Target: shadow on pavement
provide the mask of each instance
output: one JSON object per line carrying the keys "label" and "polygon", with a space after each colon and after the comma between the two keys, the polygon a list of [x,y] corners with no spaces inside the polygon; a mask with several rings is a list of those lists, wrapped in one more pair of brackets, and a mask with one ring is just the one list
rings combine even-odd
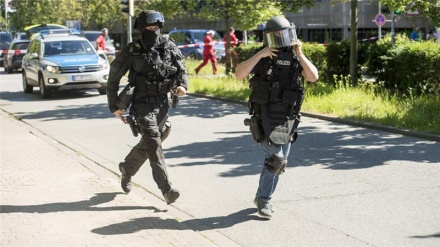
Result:
{"label": "shadow on pavement", "polygon": [[145,209],[150,210],[154,210],[154,212],[161,212],[160,210],[154,207],[134,207],[130,206],[124,207],[94,207],[94,206],[112,201],[118,195],[125,195],[124,193],[116,192],[118,193],[113,192],[111,193],[98,193],[90,199],[76,202],[65,202],[51,203],[35,205],[0,205],[0,214],[19,213],[49,213],[71,211],[107,211],[128,210]]}
{"label": "shadow on pavement", "polygon": [[[203,219],[195,219],[179,222],[174,219],[168,219],[164,220],[157,217],[149,217],[137,218],[124,222],[112,224],[104,227],[93,229],[92,232],[103,235],[129,234],[143,230],[154,229],[183,230],[203,231],[207,230],[223,228],[228,228],[241,223],[252,220],[266,221],[269,219],[263,219],[255,215],[257,209],[253,208],[248,208],[226,216],[205,218]],[[203,224],[199,222],[203,220]]]}

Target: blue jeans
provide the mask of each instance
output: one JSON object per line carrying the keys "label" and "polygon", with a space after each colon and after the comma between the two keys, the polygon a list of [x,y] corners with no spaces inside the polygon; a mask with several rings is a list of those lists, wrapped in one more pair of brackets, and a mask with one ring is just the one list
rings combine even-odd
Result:
{"label": "blue jeans", "polygon": [[[263,201],[268,202],[270,201],[275,190],[279,179],[279,175],[277,175],[270,173],[267,167],[263,165],[262,173],[260,174],[259,185],[256,195],[259,198]],[[273,155],[276,154],[283,157],[287,165],[287,160],[290,150],[291,146],[290,142],[286,144],[281,145],[269,144],[266,139],[260,143],[260,144],[263,149],[265,153],[265,158],[268,158]]]}

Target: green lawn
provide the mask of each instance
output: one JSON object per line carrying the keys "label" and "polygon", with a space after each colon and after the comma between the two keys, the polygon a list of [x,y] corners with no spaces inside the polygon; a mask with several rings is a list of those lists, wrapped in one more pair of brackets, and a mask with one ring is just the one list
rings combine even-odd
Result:
{"label": "green lawn", "polygon": [[[390,126],[435,134],[440,134],[440,96],[434,96],[428,95],[413,97],[405,97],[389,93],[371,83],[364,83],[360,86],[356,87],[349,87],[341,86],[335,87],[320,82],[316,83],[306,83],[306,97],[302,109],[305,111],[358,120]],[[210,62],[200,71],[198,76],[196,76],[194,70],[201,61],[189,60],[185,61],[188,71],[190,84],[189,89],[190,93],[202,94],[243,101],[247,101],[250,91],[247,80],[237,81],[233,75],[227,76],[224,74],[225,68],[223,64],[218,64],[219,76],[212,76],[212,70]]]}

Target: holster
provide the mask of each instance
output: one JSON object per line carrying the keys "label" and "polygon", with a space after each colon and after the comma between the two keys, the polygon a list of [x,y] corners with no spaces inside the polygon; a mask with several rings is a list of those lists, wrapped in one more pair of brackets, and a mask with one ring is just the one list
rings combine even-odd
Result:
{"label": "holster", "polygon": [[244,120],[244,124],[247,126],[249,126],[253,139],[258,143],[264,140],[265,138],[264,131],[262,126],[261,119],[254,115],[249,118],[247,118]]}
{"label": "holster", "polygon": [[172,104],[172,108],[176,108],[177,104],[179,100],[177,95],[173,94],[171,94]]}
{"label": "holster", "polygon": [[127,109],[130,105],[133,99],[133,96],[135,87],[130,85],[131,84],[127,84],[123,90],[118,94],[116,101],[116,106],[120,109]]}
{"label": "holster", "polygon": [[139,132],[138,130],[137,123],[137,122],[134,116],[132,115],[128,115],[126,118],[127,123],[128,123],[134,137],[137,137]]}

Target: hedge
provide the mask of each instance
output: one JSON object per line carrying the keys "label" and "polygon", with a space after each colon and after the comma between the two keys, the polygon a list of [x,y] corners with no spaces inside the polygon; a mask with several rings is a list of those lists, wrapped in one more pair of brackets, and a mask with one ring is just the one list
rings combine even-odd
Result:
{"label": "hedge", "polygon": [[[406,36],[400,35],[396,37],[395,45],[391,43],[391,37],[388,36],[376,42],[364,43],[358,43],[358,63],[357,72],[360,79],[369,77],[373,78],[374,82],[388,89],[397,91],[404,94],[440,94],[440,44],[432,42],[410,42]],[[340,82],[348,83],[347,79],[349,75],[350,59],[350,43],[347,39],[339,43],[330,43],[327,47],[316,43],[303,43],[303,52],[312,62],[318,69],[320,75],[321,81],[333,84]],[[236,47],[240,61],[245,61],[261,47],[249,46]]]}

